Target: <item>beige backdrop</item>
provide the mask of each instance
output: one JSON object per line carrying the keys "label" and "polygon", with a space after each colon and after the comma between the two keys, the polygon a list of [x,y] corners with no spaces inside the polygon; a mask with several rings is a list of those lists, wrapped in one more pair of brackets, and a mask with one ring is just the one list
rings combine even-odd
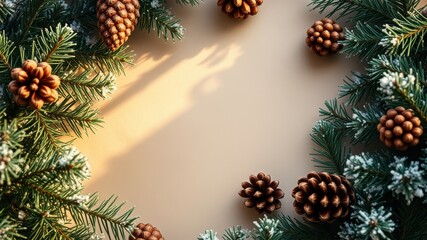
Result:
{"label": "beige backdrop", "polygon": [[324,100],[335,97],[343,78],[353,70],[361,67],[359,61],[341,56],[321,58],[311,53],[305,45],[306,29],[321,16],[307,8],[308,0],[266,1],[260,8],[259,14],[244,21],[235,21],[222,14],[214,0],[207,0],[198,7],[171,6],[187,29],[185,39],[175,44],[141,32],[135,32],[129,43],[136,54],[135,65],[127,68],[127,75],[118,79],[118,89],[111,99],[99,104],[106,123],[96,133],[76,142],[77,147],[89,157],[94,176],[86,183],[86,193],[99,191],[103,197],[116,194],[128,202],[127,207],[136,206],[135,214],[140,216],[140,222],[149,222],[159,227],[167,240],[191,240],[208,228],[212,228],[221,234],[226,227],[239,224],[252,229],[252,222],[259,217],[253,209],[243,207],[243,199],[238,196],[241,181],[247,180],[249,175],[264,171],[280,182],[280,186],[286,193],[281,211],[287,214],[294,214],[290,192],[299,177],[314,169],[310,156],[313,146],[309,136],[312,127],[318,119],[318,108],[323,106]]}

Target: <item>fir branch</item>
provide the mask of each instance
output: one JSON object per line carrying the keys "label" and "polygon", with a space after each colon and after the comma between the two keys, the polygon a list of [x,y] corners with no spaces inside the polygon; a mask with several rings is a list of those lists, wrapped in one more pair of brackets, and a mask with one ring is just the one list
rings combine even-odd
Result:
{"label": "fir branch", "polygon": [[127,50],[127,47],[122,47],[115,51],[112,51],[107,48],[103,42],[97,42],[94,46],[89,46],[84,43],[78,43],[78,47],[74,54],[75,57],[67,61],[67,69],[73,70],[79,67],[83,68],[87,71],[97,69],[102,72],[110,72],[114,74],[125,74],[124,68],[124,64],[132,64],[132,60],[134,56],[133,53]]}
{"label": "fir branch", "polygon": [[328,240],[339,239],[334,233],[336,231],[331,231],[330,226],[326,226],[325,224],[317,223],[304,223],[296,219],[292,219],[292,218],[283,214],[279,214],[274,217],[279,221],[279,228],[283,233],[283,240]]}
{"label": "fir branch", "polygon": [[123,203],[116,205],[117,197],[112,196],[102,202],[96,207],[99,200],[98,195],[92,194],[89,198],[88,202],[85,203],[85,206],[80,206],[76,205],[70,206],[70,212],[73,219],[77,225],[83,225],[90,226],[94,232],[97,227],[103,232],[105,232],[109,238],[113,237],[113,239],[124,239],[128,236],[124,234],[130,234],[133,229],[133,222],[137,219],[129,216],[133,213],[133,208],[132,208],[121,215],[117,216],[124,204]]}
{"label": "fir branch", "polygon": [[9,15],[13,13],[13,8],[12,8],[6,4],[5,0],[0,0],[0,23],[2,23],[7,19]]}
{"label": "fir branch", "polygon": [[365,74],[354,72],[352,78],[348,77],[344,80],[344,84],[340,86],[339,94],[339,98],[348,97],[347,102],[348,105],[355,105],[359,103],[364,100],[373,99],[377,93],[378,80],[372,78]]}
{"label": "fir branch", "polygon": [[388,53],[408,56],[412,53],[417,51],[425,46],[424,39],[427,33],[427,17],[426,17],[417,11],[408,14],[410,15],[406,17],[401,16],[398,18],[394,18],[394,25],[386,25],[384,30],[387,35],[387,37],[383,39],[382,44],[388,47]]}
{"label": "fir branch", "polygon": [[51,153],[58,151],[63,147],[65,143],[60,141],[58,137],[62,136],[62,132],[58,129],[56,127],[55,121],[48,116],[42,111],[33,111],[24,119],[27,121],[28,131],[32,132],[32,146],[26,151],[34,151],[38,152],[43,151]]}
{"label": "fir branch", "polygon": [[26,238],[23,235],[19,234],[19,231],[25,229],[21,227],[18,227],[18,225],[12,221],[6,216],[6,217],[0,220],[0,239],[5,240],[9,240],[22,239]]}
{"label": "fir branch", "polygon": [[342,41],[343,45],[345,46],[342,51],[349,56],[360,56],[363,60],[367,60],[376,56],[381,53],[385,53],[386,49],[383,45],[380,44],[381,40],[386,36],[385,34],[379,26],[367,24],[361,22],[357,22],[353,29],[346,29],[346,39]]}
{"label": "fir branch", "polygon": [[242,229],[241,226],[234,226],[230,228],[228,228],[226,229],[224,234],[223,236],[223,240],[244,240],[248,238],[249,238],[249,231],[245,229]]}
{"label": "fir branch", "polygon": [[357,143],[364,142],[367,144],[371,143],[373,140],[378,139],[378,132],[376,128],[378,124],[378,120],[382,115],[382,110],[377,105],[373,104],[367,104],[363,106],[364,110],[353,109],[353,119],[345,125],[349,128],[350,133],[349,134],[353,143]]}
{"label": "fir branch", "polygon": [[345,163],[345,167],[343,175],[350,179],[354,181],[354,186],[357,186],[358,189],[363,189],[369,192],[382,192],[386,190],[388,185],[391,180],[391,176],[390,172],[389,163],[391,157],[383,154],[363,153],[359,155],[353,155],[348,158]]}
{"label": "fir branch", "polygon": [[48,62],[52,65],[61,63],[70,58],[73,58],[74,46],[76,45],[73,41],[74,36],[76,35],[71,28],[66,25],[62,27],[59,23],[54,30],[52,27],[43,31],[41,31],[41,35],[36,38],[36,51],[37,55],[41,58],[43,62]]}
{"label": "fir branch", "polygon": [[[14,16],[9,24],[11,28],[17,30],[11,33],[17,34],[16,38],[16,42],[19,47],[24,42],[27,37],[28,33],[33,26],[34,21],[35,21],[44,8],[49,7],[48,4],[53,2],[56,0],[32,0],[24,1],[26,0],[21,0],[16,3],[17,7]],[[19,29],[22,25],[23,29]]]}
{"label": "fir branch", "polygon": [[343,157],[342,140],[342,131],[337,130],[331,122],[325,121],[319,121],[312,129],[313,133],[310,135],[313,141],[317,146],[314,150],[313,157],[312,161],[320,165],[316,166],[322,168],[324,171],[336,173],[342,175],[344,168],[345,161]]}
{"label": "fir branch", "polygon": [[57,104],[51,105],[46,108],[46,116],[54,120],[53,123],[54,127],[63,129],[65,133],[69,134],[73,131],[78,137],[82,137],[82,133],[81,128],[86,134],[89,130],[94,132],[95,128],[102,123],[101,119],[97,118],[98,110],[91,110],[92,104],[90,103],[80,102],[74,100],[70,97],[68,97]]}
{"label": "fir branch", "polygon": [[409,207],[402,201],[394,201],[393,206],[394,216],[398,219],[398,223],[397,227],[393,233],[394,239],[404,240],[421,239],[426,239],[427,235],[427,222],[426,217],[427,213],[427,209],[420,199],[415,199]]}
{"label": "fir branch", "polygon": [[138,27],[149,32],[154,29],[157,29],[157,34],[159,38],[162,37],[167,41],[170,37],[174,42],[176,39],[181,40],[183,37],[183,32],[184,28],[179,24],[180,20],[175,19],[173,15],[169,14],[167,9],[163,4],[159,6],[152,6],[151,1],[146,1],[140,0],[141,8],[140,10],[141,14],[140,20],[138,22]]}
{"label": "fir branch", "polygon": [[108,98],[115,89],[116,88],[114,76],[110,74],[104,75],[103,73],[99,73],[93,76],[93,71],[87,70],[80,73],[74,73],[67,75],[62,78],[60,87],[58,92],[64,95],[68,95],[72,98],[81,102],[94,101],[102,99]]}
{"label": "fir branch", "polygon": [[347,123],[352,121],[350,120],[352,120],[350,116],[347,112],[346,107],[344,104],[338,104],[338,103],[337,99],[333,99],[329,101],[325,101],[325,105],[327,109],[320,109],[319,112],[320,116],[324,117],[324,120],[328,121],[334,125],[336,129],[343,130],[346,128]]}
{"label": "fir branch", "polygon": [[384,72],[398,72],[407,75],[411,74],[415,76],[415,78],[420,80],[424,80],[424,70],[423,66],[421,62],[416,62],[412,59],[408,57],[404,57],[383,55],[380,55],[373,59],[369,63],[369,67],[367,67],[367,71],[369,76],[375,80],[380,81],[384,76]]}
{"label": "fir branch", "polygon": [[15,49],[13,42],[8,39],[4,31],[0,33],[0,73],[7,71],[12,69],[10,61],[11,56]]}
{"label": "fir branch", "polygon": [[401,12],[402,10],[398,1],[391,1],[381,0],[377,1],[363,0],[311,0],[310,6],[314,9],[316,9],[322,14],[325,10],[330,12],[325,16],[329,17],[337,13],[337,18],[339,18],[350,15],[354,15],[348,20],[355,23],[359,21],[363,22],[378,23],[390,22],[397,17],[399,13],[406,14]]}

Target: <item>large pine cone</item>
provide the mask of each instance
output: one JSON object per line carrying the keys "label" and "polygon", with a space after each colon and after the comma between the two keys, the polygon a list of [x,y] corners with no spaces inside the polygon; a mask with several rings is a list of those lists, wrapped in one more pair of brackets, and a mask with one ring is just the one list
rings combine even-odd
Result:
{"label": "large pine cone", "polygon": [[227,15],[236,19],[245,19],[250,15],[256,15],[258,12],[258,6],[262,4],[264,0],[218,0],[217,3],[218,6],[221,7],[222,11],[227,14]]}
{"label": "large pine cone", "polygon": [[322,56],[334,54],[343,48],[342,44],[338,42],[345,39],[345,35],[342,28],[339,24],[328,18],[323,18],[322,20],[314,22],[312,26],[307,30],[306,44],[311,48],[313,52],[317,54]]}
{"label": "large pine cone", "polygon": [[421,122],[419,118],[415,116],[412,109],[406,109],[403,107],[399,106],[388,110],[387,113],[380,118],[380,122],[377,126],[377,129],[380,133],[380,139],[386,146],[390,148],[394,148],[401,151],[405,151],[410,147],[416,146],[419,142],[419,138],[423,133],[423,127],[421,126]]}
{"label": "large pine cone", "polygon": [[104,42],[113,52],[126,42],[134,29],[140,15],[139,8],[140,10],[140,5],[138,0],[98,0],[96,5],[97,9],[98,27]]}
{"label": "large pine cone", "polygon": [[133,229],[132,235],[129,236],[129,240],[164,240],[163,236],[157,228],[148,223],[147,224],[141,223],[140,222],[134,230]]}
{"label": "large pine cone", "polygon": [[11,74],[12,80],[8,86],[9,91],[13,94],[15,103],[22,106],[29,106],[34,109],[41,109],[44,103],[51,103],[57,100],[58,96],[58,92],[56,90],[60,84],[60,80],[58,76],[51,74],[52,68],[47,62],[41,62],[37,64],[34,60],[27,60],[23,63],[21,68],[16,68],[12,69]]}
{"label": "large pine cone", "polygon": [[277,209],[281,208],[281,203],[279,199],[283,198],[284,194],[282,190],[278,188],[279,182],[277,181],[271,181],[271,176],[261,172],[256,176],[252,174],[249,178],[250,182],[242,182],[243,189],[239,192],[239,195],[244,198],[248,198],[244,203],[246,207],[250,208],[254,208],[259,213],[264,213],[262,212],[270,213]]}
{"label": "large pine cone", "polygon": [[305,177],[298,180],[298,186],[293,189],[292,195],[295,199],[293,204],[295,209],[298,214],[306,214],[305,219],[312,222],[325,221],[333,221],[339,218],[343,218],[348,216],[351,206],[355,201],[355,196],[350,183],[347,179],[341,176],[324,172],[317,173],[315,172],[311,172]]}

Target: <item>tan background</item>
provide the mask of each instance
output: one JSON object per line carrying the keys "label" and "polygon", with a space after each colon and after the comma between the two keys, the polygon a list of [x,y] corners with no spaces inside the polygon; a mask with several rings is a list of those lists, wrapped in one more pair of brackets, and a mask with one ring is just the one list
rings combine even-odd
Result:
{"label": "tan background", "polygon": [[127,200],[127,206],[136,206],[135,214],[140,216],[140,222],[149,222],[159,227],[167,240],[191,240],[208,228],[212,228],[221,234],[226,227],[239,224],[249,228],[253,227],[251,223],[259,217],[253,209],[247,209],[242,205],[244,200],[237,195],[241,181],[247,180],[249,175],[264,171],[280,182],[280,186],[286,193],[281,211],[287,214],[293,214],[291,191],[299,177],[314,169],[309,155],[313,147],[309,136],[311,129],[318,117],[318,108],[323,106],[324,100],[335,97],[345,75],[360,67],[359,61],[341,56],[321,58],[311,53],[305,45],[305,31],[314,21],[323,17],[306,7],[308,0],[266,1],[260,8],[259,14],[243,22],[233,20],[221,13],[214,0],[208,0],[195,8],[170,5],[187,29],[185,39],[175,44],[158,39],[155,34],[150,35],[140,32],[134,33],[129,43],[136,54],[135,65],[128,68],[127,76],[118,78],[118,89],[111,99],[99,104],[106,123],[96,133],[76,142],[77,147],[89,158],[92,166],[93,176],[86,184],[86,192],[99,191],[103,197],[113,194],[119,195],[121,200]]}

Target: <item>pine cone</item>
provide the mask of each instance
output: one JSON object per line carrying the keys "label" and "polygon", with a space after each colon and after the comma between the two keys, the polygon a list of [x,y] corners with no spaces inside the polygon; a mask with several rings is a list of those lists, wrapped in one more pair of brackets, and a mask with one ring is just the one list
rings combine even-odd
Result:
{"label": "pine cone", "polygon": [[44,103],[51,103],[57,100],[58,96],[58,92],[56,90],[60,84],[60,80],[58,76],[51,74],[52,68],[47,62],[41,62],[37,64],[34,60],[27,60],[23,63],[21,68],[16,68],[12,69],[11,74],[13,80],[8,84],[8,89],[14,96],[15,103],[22,106],[29,106],[34,109],[41,109]]}
{"label": "pine cone", "polygon": [[394,109],[389,109],[386,115],[383,115],[380,119],[380,123],[377,125],[377,129],[380,133],[380,139],[386,146],[390,148],[394,148],[401,151],[405,151],[410,147],[416,146],[419,142],[419,138],[423,133],[423,127],[421,126],[421,122],[419,118],[415,117],[412,109],[405,110],[404,107],[399,106]]}
{"label": "pine cone", "polygon": [[337,41],[345,39],[345,35],[342,28],[339,24],[328,18],[324,18],[320,21],[316,21],[307,31],[306,43],[312,50],[315,53],[322,56],[335,54],[337,52],[342,49],[343,46]]}
{"label": "pine cone", "polygon": [[134,29],[140,15],[139,8],[140,10],[140,5],[138,0],[98,0],[96,5],[97,9],[98,27],[104,42],[113,52],[126,42]]}
{"label": "pine cone", "polygon": [[249,178],[250,182],[242,182],[241,186],[244,188],[239,193],[240,196],[244,198],[248,198],[244,203],[246,207],[250,208],[254,208],[259,213],[264,213],[262,212],[270,213],[277,209],[281,208],[281,203],[279,199],[283,198],[284,194],[282,190],[278,188],[279,182],[277,181],[271,181],[271,176],[261,172],[256,176],[252,174]]}
{"label": "pine cone", "polygon": [[157,228],[148,223],[147,224],[141,223],[140,222],[134,230],[133,229],[132,235],[129,236],[129,240],[164,240],[161,233],[160,232]]}
{"label": "pine cone", "polygon": [[256,15],[258,12],[258,6],[262,4],[264,0],[218,0],[217,3],[218,6],[221,7],[222,11],[228,15],[229,16],[236,19],[245,19],[250,15]]}
{"label": "pine cone", "polygon": [[324,172],[317,173],[315,172],[311,172],[305,177],[298,180],[298,186],[293,189],[292,195],[295,199],[293,204],[295,209],[298,214],[306,214],[305,219],[312,222],[325,221],[333,221],[338,218],[343,218],[348,216],[351,204],[355,203],[355,196],[350,183],[347,179],[341,176]]}

